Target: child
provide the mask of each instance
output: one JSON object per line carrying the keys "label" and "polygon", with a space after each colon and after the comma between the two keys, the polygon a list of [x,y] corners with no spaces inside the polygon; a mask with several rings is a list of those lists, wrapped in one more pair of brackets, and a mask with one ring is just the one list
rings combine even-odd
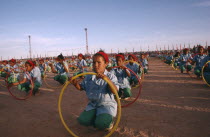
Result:
{"label": "child", "polygon": [[46,74],[44,74],[46,70],[47,66],[44,62],[44,59],[40,59],[39,62],[39,68],[41,72],[41,77],[44,78],[44,75]]}
{"label": "child", "polygon": [[148,73],[148,65],[149,67],[148,62],[144,54],[142,54],[141,53],[140,58],[139,60],[142,65],[142,66],[144,70],[144,74]]}
{"label": "child", "polygon": [[[131,53],[128,57],[129,61],[129,63],[125,66],[130,69],[138,75],[140,74],[140,66],[132,61],[136,61],[136,56],[132,54]],[[138,82],[138,78],[136,78],[136,76],[132,73],[131,72],[131,76],[129,80],[131,86],[133,83],[133,87],[137,86]]]}
{"label": "child", "polygon": [[192,64],[196,63],[196,68],[195,66],[194,71],[195,75],[197,75],[198,79],[201,75],[202,65],[202,60],[207,56],[203,54],[204,48],[201,46],[199,46],[198,49],[198,54],[195,56],[194,57],[192,63]]}
{"label": "child", "polygon": [[72,84],[79,90],[85,90],[87,96],[89,100],[89,102],[86,108],[80,115],[78,118],[78,122],[83,125],[86,126],[94,126],[95,128],[102,129],[109,129],[113,127],[113,118],[116,116],[117,112],[117,104],[114,98],[113,91],[110,90],[110,85],[108,85],[106,81],[101,78],[107,77],[112,83],[113,81],[112,87],[113,85],[117,91],[118,89],[117,83],[118,85],[117,79],[115,75],[107,71],[106,68],[107,65],[109,60],[107,54],[103,52],[97,52],[93,57],[93,69],[96,74],[97,72],[97,75],[86,75],[85,79],[83,80],[81,84],[79,84],[77,80],[72,80]]}
{"label": "child", "polygon": [[84,58],[83,54],[79,53],[81,54],[78,54],[78,58],[79,60],[77,64],[78,69],[79,67],[79,72],[74,73],[74,77],[75,76],[84,72],[87,72],[87,62],[85,60],[85,56]]}
{"label": "child", "polygon": [[173,61],[174,59],[174,64],[173,64],[175,68],[178,68],[176,67],[180,65],[179,57],[180,59],[180,52],[176,52],[176,54],[174,56]]}
{"label": "child", "polygon": [[11,59],[10,61],[9,59],[9,66],[8,70],[9,76],[7,80],[8,80],[8,83],[12,83],[17,82],[17,81],[19,78],[19,70],[17,65],[16,64],[16,60],[15,59]]}
{"label": "child", "polygon": [[54,67],[53,64],[49,64],[49,66],[50,66],[53,73],[57,73],[59,74],[55,76],[54,79],[55,80],[59,82],[60,84],[64,84],[68,79],[69,72],[68,69],[68,65],[65,61],[64,63],[64,57],[61,53],[60,55],[58,55],[56,59],[57,61],[57,63],[55,63]]}
{"label": "child", "polygon": [[189,71],[193,68],[192,67],[190,63],[190,60],[192,60],[192,57],[190,53],[189,55],[189,49],[185,48],[184,50],[183,48],[183,54],[181,55],[179,61],[180,59],[180,69],[182,74],[184,70],[187,69],[187,71]]}
{"label": "child", "polygon": [[169,65],[172,63],[173,57],[173,52],[171,52],[167,55],[169,56],[166,56],[166,60],[165,63]]}
{"label": "child", "polygon": [[28,92],[30,91],[32,87],[32,83],[30,83],[31,77],[34,85],[33,90],[33,94],[34,96],[37,92],[38,93],[39,88],[42,84],[41,77],[41,73],[38,67],[36,67],[33,61],[29,60],[28,59],[25,63],[25,65],[26,71],[30,74],[28,75],[25,71],[24,78],[22,81],[11,84],[14,85],[18,85],[18,89],[23,91]]}
{"label": "child", "polygon": [[129,71],[129,70],[124,67],[124,63],[125,59],[123,54],[121,53],[120,53],[116,55],[116,58],[117,66],[121,66],[117,68],[114,68],[109,72],[112,73],[117,77],[119,85],[119,90],[118,94],[120,98],[123,97],[123,99],[127,99],[132,96],[131,89],[129,82],[128,77],[132,76],[131,75]]}
{"label": "child", "polygon": [[2,64],[1,73],[1,77],[7,78],[6,77],[8,72],[9,66],[8,61],[4,60],[3,60]]}

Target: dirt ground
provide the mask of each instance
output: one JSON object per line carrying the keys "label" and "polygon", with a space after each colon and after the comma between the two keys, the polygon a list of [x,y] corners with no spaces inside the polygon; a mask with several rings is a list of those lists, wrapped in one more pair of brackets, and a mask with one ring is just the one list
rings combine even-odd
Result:
{"label": "dirt ground", "polygon": [[[122,115],[121,120],[117,129],[112,135],[114,137],[134,137],[132,136],[141,137],[210,137],[210,88],[201,80],[194,79],[190,78],[188,74],[182,74],[178,71],[176,71],[156,58],[150,58],[150,69],[143,82],[142,93],[140,98],[131,106],[122,109]],[[28,100],[24,101],[15,100],[4,87],[0,87],[0,137],[67,137],[71,136],[63,126],[60,120],[57,107],[59,94],[61,89],[53,89],[46,87],[46,83],[42,85],[40,95],[30,97]],[[108,133],[104,131],[96,131],[91,128],[81,126],[77,123],[76,119],[86,106],[87,100],[84,92],[78,91],[70,85],[66,91],[65,91],[62,103],[62,110],[64,118],[72,131],[76,134],[83,137],[101,137]],[[135,98],[138,92],[139,88],[132,89],[133,97]]]}

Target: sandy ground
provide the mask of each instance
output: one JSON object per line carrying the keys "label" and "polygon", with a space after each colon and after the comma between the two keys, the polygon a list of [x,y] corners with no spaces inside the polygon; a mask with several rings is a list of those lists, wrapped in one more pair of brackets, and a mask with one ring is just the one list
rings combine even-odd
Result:
{"label": "sandy ground", "polygon": [[[112,136],[115,137],[130,137],[134,136],[143,137],[210,137],[210,89],[203,81],[190,78],[188,74],[182,74],[178,71],[176,71],[159,60],[155,58],[151,58],[149,62],[150,66],[149,74],[145,76],[141,96],[134,104],[127,108],[123,108],[122,113],[121,121],[117,129]],[[60,120],[57,107],[57,103],[60,91],[60,89],[50,89],[43,84],[40,95],[31,97],[25,101],[19,101],[12,98],[4,87],[0,87],[0,137],[66,137],[70,136],[62,124]],[[71,129],[78,135],[84,137],[98,137],[103,136],[108,133],[104,131],[96,131],[90,128],[81,126],[77,123],[76,119],[86,106],[87,100],[84,92],[78,91],[70,85],[65,92],[62,104],[62,109],[65,120]],[[137,88],[131,90],[134,98],[137,94],[139,89]]]}

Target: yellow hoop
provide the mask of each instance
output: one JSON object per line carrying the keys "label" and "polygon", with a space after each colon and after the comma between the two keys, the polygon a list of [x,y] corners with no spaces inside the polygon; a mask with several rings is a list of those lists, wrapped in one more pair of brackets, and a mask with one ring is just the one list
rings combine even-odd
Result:
{"label": "yellow hoop", "polygon": [[205,65],[208,65],[206,64],[210,63],[210,61],[208,61],[208,63],[207,61],[203,67],[202,66],[202,71],[201,72],[202,78],[206,84],[210,87],[210,83],[209,85],[208,83],[205,79],[203,73]]}
{"label": "yellow hoop", "polygon": [[[111,85],[111,90],[114,91],[114,92],[116,96],[118,106],[117,113],[118,111],[117,116],[117,120],[113,128],[112,129],[105,137],[107,137],[111,136],[116,129],[120,121],[121,115],[121,105],[119,97],[117,92],[110,82],[107,78],[104,78],[105,81],[110,85]],[[60,95],[59,94],[58,107],[59,115],[62,123],[66,129],[72,136],[77,137],[79,137],[71,131],[65,122],[62,115],[61,104],[62,99],[63,95],[64,92],[68,85],[68,84],[72,83],[68,81],[67,83],[66,81],[66,83],[62,89]],[[77,78],[78,77],[86,75],[95,75],[97,74],[92,72],[88,72],[86,73],[82,73],[73,77],[72,76],[72,80]]]}
{"label": "yellow hoop", "polygon": [[143,69],[142,64],[141,66],[138,62],[129,60],[124,62],[125,63],[132,62],[137,64],[142,67],[142,74],[141,79],[142,77],[141,81],[145,80],[144,79],[144,67]]}

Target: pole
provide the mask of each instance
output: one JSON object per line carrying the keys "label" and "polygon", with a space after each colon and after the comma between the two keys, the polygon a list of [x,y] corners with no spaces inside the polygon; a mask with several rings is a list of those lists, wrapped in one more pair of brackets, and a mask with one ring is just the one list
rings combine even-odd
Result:
{"label": "pole", "polygon": [[32,59],[32,55],[30,54],[32,54],[31,47],[31,36],[29,34],[28,38],[29,36],[29,53],[30,59]]}
{"label": "pole", "polygon": [[86,54],[89,54],[88,49],[88,37],[87,28],[85,28],[86,38]]}

